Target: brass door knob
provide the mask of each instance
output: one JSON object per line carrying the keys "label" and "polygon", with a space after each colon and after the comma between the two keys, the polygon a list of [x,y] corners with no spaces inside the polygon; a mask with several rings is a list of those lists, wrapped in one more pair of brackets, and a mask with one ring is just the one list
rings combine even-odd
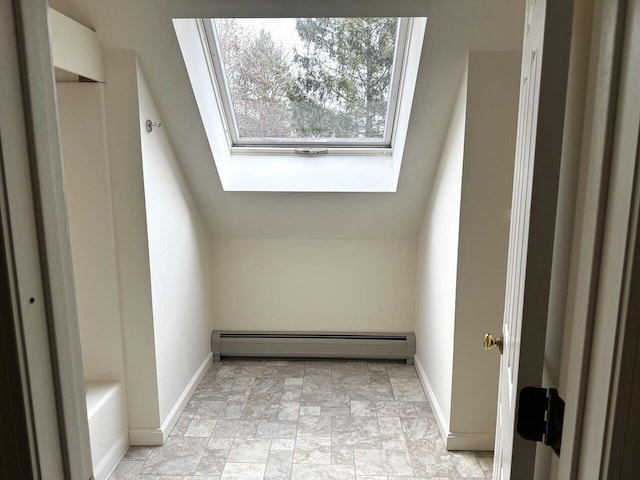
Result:
{"label": "brass door knob", "polygon": [[501,355],[503,352],[503,339],[502,337],[498,338],[496,338],[491,334],[489,333],[484,335],[484,346],[485,350],[490,350],[495,346],[497,346]]}

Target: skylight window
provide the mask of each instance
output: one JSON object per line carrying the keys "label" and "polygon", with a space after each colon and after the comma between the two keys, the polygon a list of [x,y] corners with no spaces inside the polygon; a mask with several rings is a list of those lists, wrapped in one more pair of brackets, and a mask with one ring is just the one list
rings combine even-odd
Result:
{"label": "skylight window", "polygon": [[291,147],[298,152],[324,153],[322,149],[335,148],[391,148],[410,20],[392,17],[360,17],[334,18],[207,19],[203,22],[211,63],[212,76],[230,147]]}

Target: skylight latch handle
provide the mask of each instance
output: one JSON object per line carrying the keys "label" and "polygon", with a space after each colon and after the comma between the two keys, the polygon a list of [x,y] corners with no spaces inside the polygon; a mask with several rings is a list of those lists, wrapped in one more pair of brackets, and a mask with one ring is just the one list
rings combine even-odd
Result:
{"label": "skylight latch handle", "polygon": [[319,155],[328,154],[328,149],[326,148],[322,149],[308,148],[297,148],[293,150],[296,154],[309,155]]}

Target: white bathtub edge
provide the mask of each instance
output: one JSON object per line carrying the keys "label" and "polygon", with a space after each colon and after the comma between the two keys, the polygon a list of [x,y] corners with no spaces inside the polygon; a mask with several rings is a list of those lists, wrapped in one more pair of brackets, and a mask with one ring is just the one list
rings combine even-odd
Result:
{"label": "white bathtub edge", "polygon": [[185,389],[163,422],[161,428],[149,429],[130,429],[129,438],[131,445],[163,445],[177,422],[184,408],[190,399],[198,385],[210,367],[212,362],[212,354],[209,353],[197,370]]}
{"label": "white bathtub edge", "polygon": [[111,474],[127,451],[129,446],[128,439],[123,435],[109,450],[102,460],[94,469],[94,476],[95,480],[107,480]]}

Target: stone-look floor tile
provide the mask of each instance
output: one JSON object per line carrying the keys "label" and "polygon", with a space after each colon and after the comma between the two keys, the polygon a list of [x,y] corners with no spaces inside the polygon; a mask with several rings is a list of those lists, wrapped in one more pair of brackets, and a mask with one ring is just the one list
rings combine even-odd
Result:
{"label": "stone-look floor tile", "polygon": [[390,378],[395,379],[418,379],[417,373],[413,365],[408,365],[401,363],[397,363],[393,364],[387,364],[387,372]]}
{"label": "stone-look floor tile", "polygon": [[227,404],[227,400],[205,400],[200,402],[196,414],[199,417],[218,419],[224,419],[224,411]]}
{"label": "stone-look floor tile", "polygon": [[212,437],[237,438],[254,438],[258,425],[258,421],[254,420],[219,420],[214,428],[212,435]]}
{"label": "stone-look floor tile", "polygon": [[271,372],[270,371],[270,376],[281,378],[301,378],[304,376],[305,368],[304,362],[300,361],[289,361],[285,364],[281,365],[274,365]]}
{"label": "stone-look floor tile", "polygon": [[309,436],[307,437],[303,436],[296,439],[293,460],[294,463],[315,464],[331,464],[331,437],[325,437]]}
{"label": "stone-look floor tile", "polygon": [[375,402],[377,414],[380,417],[396,417],[415,418],[419,416],[414,402],[400,401],[379,401]]}
{"label": "stone-look floor tile", "polygon": [[248,388],[249,390],[253,387],[255,381],[255,377],[238,377],[234,380],[233,387],[233,391],[243,391]]}
{"label": "stone-look floor tile", "polygon": [[116,467],[110,477],[109,476],[110,480],[131,480],[135,479],[142,470],[142,469],[146,461],[121,461]]}
{"label": "stone-look floor tile", "polygon": [[[459,478],[457,477],[451,477],[431,476],[427,477],[421,476],[412,476],[408,477],[404,476],[395,476],[388,480],[459,480]],[[360,476],[358,479],[359,480]]]}
{"label": "stone-look floor tile", "polygon": [[412,464],[416,475],[429,478],[436,477],[443,477],[457,479],[459,478],[458,473],[450,457],[448,456],[441,458],[438,463],[430,463],[429,457],[417,456],[411,456]]}
{"label": "stone-look floor tile", "polygon": [[303,382],[302,389],[302,395],[313,393],[330,393],[332,389],[331,378],[333,378],[329,375],[305,375]]}
{"label": "stone-look floor tile", "polygon": [[355,449],[354,453],[356,472],[357,475],[413,475],[414,473],[410,457],[406,450],[369,450]]}
{"label": "stone-look floor tile", "polygon": [[488,480],[492,480],[493,478],[493,472],[491,471],[485,471],[485,479]]}
{"label": "stone-look floor tile", "polygon": [[259,403],[249,401],[245,407],[242,418],[245,420],[277,420],[279,411],[279,407],[278,403],[273,404],[267,403]]}
{"label": "stone-look floor tile", "polygon": [[380,373],[387,374],[387,362],[368,362],[367,365],[368,369],[370,373]]}
{"label": "stone-look floor tile", "polygon": [[151,476],[141,475],[136,478],[136,480],[219,480],[221,476],[213,475],[215,476],[209,475],[184,476],[181,475],[179,476]]}
{"label": "stone-look floor tile", "polygon": [[444,473],[458,475],[450,458],[449,453],[445,448],[441,439],[420,439],[418,440],[411,440],[407,442],[408,449],[412,462],[416,474],[421,474],[434,473],[438,465],[445,465]]}
{"label": "stone-look floor tile", "polygon": [[430,406],[428,402],[426,401],[420,401],[416,402],[412,402],[417,412],[417,416],[420,417],[433,417],[433,414]]}
{"label": "stone-look floor tile", "polygon": [[344,363],[337,363],[332,366],[332,383],[343,385],[369,384],[370,382],[368,364],[361,362],[346,362]]}
{"label": "stone-look floor tile", "polygon": [[313,416],[302,416],[298,418],[297,431],[298,436],[320,436],[331,437],[331,426],[332,422],[331,417]]}
{"label": "stone-look floor tile", "polygon": [[277,394],[282,392],[284,388],[284,379],[274,378],[259,378],[254,381],[251,391],[252,395],[257,394]]}
{"label": "stone-look floor tile", "polygon": [[213,432],[215,426],[218,420],[207,418],[193,418],[183,436],[186,437],[202,437],[209,438]]}
{"label": "stone-look floor tile", "polygon": [[448,452],[460,477],[485,477],[484,473],[476,457],[473,452]]}
{"label": "stone-look floor tile", "polygon": [[162,447],[153,451],[146,462],[140,474],[180,475],[178,474],[188,475],[193,474],[196,468],[201,456],[205,449],[208,440],[204,438],[170,437]]}
{"label": "stone-look floor tile", "polygon": [[378,420],[383,450],[406,450],[407,447],[400,418],[396,417],[380,417]]}
{"label": "stone-look floor tile", "polygon": [[242,392],[236,392],[228,394],[226,398],[228,402],[234,401],[232,402],[238,402],[243,404],[247,403],[250,397],[250,391],[246,391]]}
{"label": "stone-look floor tile", "polygon": [[208,449],[225,450],[229,450],[233,447],[233,438],[213,437],[209,439],[207,446]]}
{"label": "stone-look floor tile", "polygon": [[232,387],[231,383],[226,385],[220,385],[210,386],[206,388],[202,389],[198,389],[195,391],[191,400],[192,402],[213,401],[226,401],[231,393]]}
{"label": "stone-look floor tile", "polygon": [[321,416],[351,416],[351,410],[349,406],[321,406]]}
{"label": "stone-look floor tile", "polygon": [[284,383],[285,386],[302,386],[303,384],[303,377],[288,377],[290,378],[285,378]]}
{"label": "stone-look floor tile", "polygon": [[266,463],[269,453],[271,440],[267,439],[249,439],[245,440],[234,440],[234,443],[228,457],[227,462],[232,463]]}
{"label": "stone-look floor tile", "polygon": [[400,401],[427,401],[426,396],[421,385],[417,379],[413,381],[404,379],[397,380],[391,379],[391,383],[395,400]]}
{"label": "stone-look floor tile", "polygon": [[234,397],[230,396],[228,401],[227,401],[222,413],[222,419],[240,419],[242,418],[247,401],[246,398],[240,399],[234,399]]}
{"label": "stone-look floor tile", "polygon": [[337,448],[366,449],[378,449],[382,448],[380,436],[380,432],[377,419],[369,417],[333,417],[331,432],[334,443]]}
{"label": "stone-look floor tile", "polygon": [[332,464],[350,465],[354,465],[354,452],[353,448],[345,447],[341,447],[337,445],[332,445],[332,451],[331,449],[332,459]]}
{"label": "stone-look floor tile", "polygon": [[299,415],[300,406],[300,402],[281,402],[278,414],[278,420],[297,420]]}
{"label": "stone-look floor tile", "polygon": [[305,362],[305,367],[304,374],[305,378],[311,375],[316,375],[331,376],[332,370],[331,363],[322,361],[311,361],[309,362]]}
{"label": "stone-look floor tile", "polygon": [[389,376],[385,373],[371,373],[370,371],[369,375],[370,383],[373,384],[389,384],[390,382]]}
{"label": "stone-look floor tile", "polygon": [[260,421],[255,436],[257,438],[286,438],[293,439],[296,437],[297,423],[296,421]]}
{"label": "stone-look floor tile", "polygon": [[351,416],[376,416],[376,411],[375,402],[371,400],[350,400],[350,412]]}
{"label": "stone-look floor tile", "polygon": [[314,465],[296,464],[294,463],[292,470],[291,480],[355,480],[355,471],[353,465]]}
{"label": "stone-look floor tile", "polygon": [[302,416],[319,416],[321,413],[321,406],[312,406],[306,405],[304,406],[300,406],[299,415]]}
{"label": "stone-look floor tile", "polygon": [[280,399],[281,402],[300,402],[302,394],[302,386],[296,385],[288,385],[284,387],[282,395]]}
{"label": "stone-look floor tile", "polygon": [[196,475],[221,475],[227,460],[230,450],[228,449],[220,449],[210,448],[210,444],[204,451],[200,458],[195,471]]}
{"label": "stone-look floor tile", "polygon": [[278,405],[282,401],[283,391],[274,392],[256,393],[252,391],[248,397],[246,401],[248,405],[256,404],[257,405]]}
{"label": "stone-look floor tile", "polygon": [[150,455],[153,450],[159,447],[149,446],[130,446],[125,454],[122,459],[124,461],[145,461]]}
{"label": "stone-look floor tile", "polygon": [[[432,412],[413,367],[398,363],[376,362],[238,360],[215,363],[205,375],[184,410],[165,445],[154,447],[131,447],[113,474],[110,480],[249,480],[253,479],[284,480],[464,480],[491,479],[493,452],[448,452],[444,447]],[[411,473],[407,467],[407,454],[410,461]]]}
{"label": "stone-look floor tile", "polygon": [[336,387],[330,392],[325,392],[303,393],[300,400],[302,406],[310,406],[308,405],[326,407],[349,407],[349,398],[348,389],[344,390],[341,390]]}
{"label": "stone-look floor tile", "polygon": [[439,439],[441,438],[437,425],[434,419],[430,418],[401,418],[404,433],[407,440],[414,440],[426,438]]}
{"label": "stone-look floor tile", "polygon": [[475,452],[475,455],[483,471],[487,472],[493,470],[494,457],[493,452]]}
{"label": "stone-look floor tile", "polygon": [[224,362],[219,369],[216,375],[216,379],[223,377],[235,378],[240,376],[241,366],[234,365],[230,362]]}
{"label": "stone-look floor tile", "polygon": [[293,459],[293,451],[271,451],[269,454],[265,472],[265,478],[290,478]]}
{"label": "stone-look floor tile", "polygon": [[295,444],[295,438],[278,438],[272,439],[270,451],[293,451]]}
{"label": "stone-look floor tile", "polygon": [[392,388],[391,383],[386,383],[384,384],[354,385],[349,386],[350,396],[350,400],[360,400],[383,401],[394,401],[395,399]]}
{"label": "stone-look floor tile", "polygon": [[183,412],[176,423],[170,434],[172,436],[176,436],[180,437],[184,435],[190,423],[195,414],[187,412]]}
{"label": "stone-look floor tile", "polygon": [[266,463],[227,463],[219,480],[263,480],[266,467]]}

